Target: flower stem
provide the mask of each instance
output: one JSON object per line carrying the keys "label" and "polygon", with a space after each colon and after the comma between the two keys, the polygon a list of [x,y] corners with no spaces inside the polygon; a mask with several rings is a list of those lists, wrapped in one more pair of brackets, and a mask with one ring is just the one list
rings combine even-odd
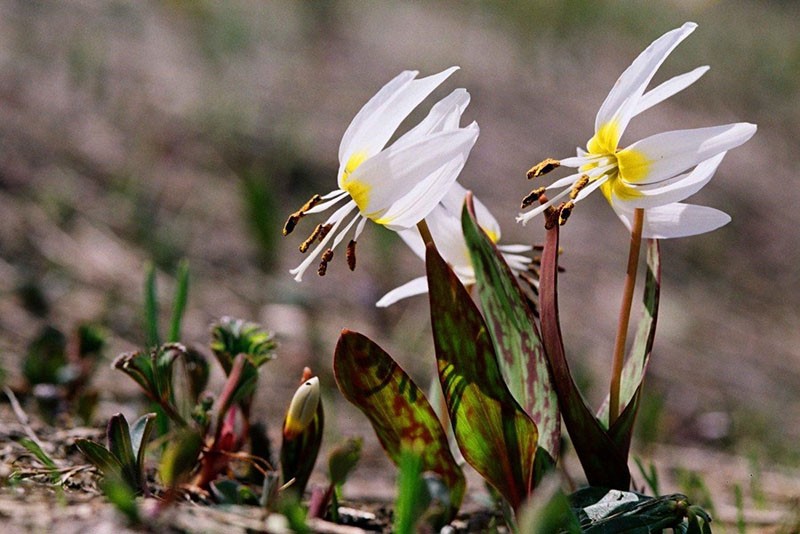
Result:
{"label": "flower stem", "polygon": [[626,341],[631,311],[641,245],[644,216],[644,210],[638,207],[634,212],[634,216],[631,231],[631,237],[627,269],[614,350],[610,385],[609,408],[609,429],[619,415],[621,378],[623,367]]}
{"label": "flower stem", "polygon": [[426,246],[433,243],[435,248],[435,244],[433,240],[432,236],[424,218],[417,223],[417,227]]}

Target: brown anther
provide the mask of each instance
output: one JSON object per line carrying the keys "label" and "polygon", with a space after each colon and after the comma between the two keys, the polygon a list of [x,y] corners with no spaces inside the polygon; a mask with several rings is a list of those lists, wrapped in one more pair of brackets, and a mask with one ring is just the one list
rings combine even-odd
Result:
{"label": "brown anther", "polygon": [[560,166],[560,161],[550,158],[548,158],[533,166],[527,173],[527,178],[530,179],[536,178],[548,173]]}
{"label": "brown anther", "polygon": [[300,252],[305,253],[311,245],[319,236],[322,232],[323,228],[323,224],[318,224],[315,228],[311,234],[299,247]]}
{"label": "brown anther", "polygon": [[573,185],[569,195],[572,200],[575,200],[582,189],[589,183],[590,179],[588,175],[582,175]]}
{"label": "brown anther", "polygon": [[355,256],[356,248],[356,240],[350,240],[346,248],[346,259],[349,269],[354,272],[356,265],[356,254]]}
{"label": "brown anther", "polygon": [[322,201],[322,197],[318,194],[315,194],[298,210],[289,216],[285,224],[282,232],[284,236],[290,234],[294,229],[301,218],[305,216],[306,212]]}
{"label": "brown anther", "polygon": [[544,187],[540,187],[533,190],[526,196],[522,199],[521,207],[522,209],[526,208],[535,202],[539,200],[540,197],[544,194],[546,189]]}
{"label": "brown anther", "polygon": [[324,251],[317,271],[319,276],[325,276],[327,269],[328,263],[332,260],[334,255],[333,250],[329,248]]}
{"label": "brown anther", "polygon": [[559,216],[558,220],[559,224],[563,226],[566,222],[571,214],[574,207],[574,203],[572,201],[568,201],[560,206],[559,211]]}
{"label": "brown anther", "polygon": [[323,225],[318,236],[318,238],[320,242],[325,238],[332,228],[334,224],[327,224]]}
{"label": "brown anther", "polygon": [[550,206],[544,211],[545,223],[545,229],[549,230],[555,227],[559,222],[559,217],[560,211],[563,205],[563,203],[557,207]]}
{"label": "brown anther", "polygon": [[294,229],[296,225],[299,221],[303,214],[299,212],[296,212],[289,216],[283,228],[282,233],[285,236],[289,235]]}

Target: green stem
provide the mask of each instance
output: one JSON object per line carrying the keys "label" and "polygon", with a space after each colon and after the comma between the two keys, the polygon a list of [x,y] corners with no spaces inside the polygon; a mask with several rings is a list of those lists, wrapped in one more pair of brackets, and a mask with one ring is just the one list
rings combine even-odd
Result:
{"label": "green stem", "polygon": [[631,237],[627,269],[614,350],[610,385],[609,408],[609,419],[608,423],[609,429],[619,416],[621,379],[624,360],[626,341],[629,324],[641,245],[644,216],[644,209],[635,209],[631,232]]}

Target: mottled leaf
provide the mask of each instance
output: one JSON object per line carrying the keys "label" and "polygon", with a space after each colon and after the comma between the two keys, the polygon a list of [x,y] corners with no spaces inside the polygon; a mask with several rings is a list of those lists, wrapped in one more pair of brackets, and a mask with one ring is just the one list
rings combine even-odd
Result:
{"label": "mottled leaf", "polygon": [[487,327],[480,313],[462,284],[433,247],[429,245],[426,258],[432,325],[440,380],[456,438],[463,456],[482,476],[498,490],[514,509],[518,508],[532,490],[534,462],[537,447],[538,433],[535,424],[513,397],[504,381]]}
{"label": "mottled leaf", "polygon": [[464,475],[450,452],[446,435],[434,411],[420,389],[389,355],[376,344],[361,334],[345,330],[339,338],[334,357],[334,371],[338,386],[343,395],[367,416],[388,456],[398,466],[402,453],[407,450],[420,455],[423,463],[423,471],[431,471],[439,475],[450,490],[453,517],[459,508],[464,495],[465,483]]}
{"label": "mottled leaf", "polygon": [[511,393],[536,424],[539,432],[539,446],[545,450],[554,464],[559,450],[561,427],[557,396],[552,385],[548,364],[534,316],[516,279],[495,245],[477,223],[471,194],[468,194],[465,208],[462,212],[462,226],[477,279],[476,285],[482,308],[498,359],[498,363]]}
{"label": "mottled leaf", "polygon": [[627,490],[630,484],[630,477],[626,457],[607,433],[605,429],[587,406],[573,379],[565,355],[558,314],[557,289],[559,226],[557,222],[548,226],[546,241],[542,256],[542,265],[540,283],[540,312],[543,341],[553,374],[554,384],[559,400],[559,404],[564,422],[590,485],[618,489]]}

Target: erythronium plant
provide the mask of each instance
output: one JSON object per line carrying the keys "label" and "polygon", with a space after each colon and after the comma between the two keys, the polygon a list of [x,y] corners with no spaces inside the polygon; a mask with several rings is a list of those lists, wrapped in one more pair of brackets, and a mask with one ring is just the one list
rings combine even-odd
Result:
{"label": "erythronium plant", "polygon": [[[481,313],[454,271],[429,243],[427,251],[428,286],[439,379],[457,443],[465,459],[516,509],[528,498],[544,472],[552,468],[558,455],[560,428],[558,406],[533,313],[515,277],[490,237],[478,224],[470,201],[471,212],[463,211],[461,235],[465,238],[475,270],[475,280],[486,318]],[[390,457],[399,464],[402,451],[425,445],[425,469],[449,474],[453,460],[446,445],[446,436],[421,391],[386,353],[362,335],[346,331],[342,334],[335,353],[334,369],[340,391],[366,414]],[[441,474],[452,494],[451,503],[457,510],[463,491],[459,478]]]}
{"label": "erythronium plant", "polygon": [[[619,415],[621,374],[640,248],[642,238],[656,239],[689,236],[711,231],[729,222],[729,215],[712,208],[681,203],[710,181],[727,151],[747,141],[756,131],[756,125],[744,123],[660,133],[636,142],[624,148],[619,146],[622,135],[632,118],[689,86],[707,71],[706,66],[672,78],[646,93],[647,87],[660,66],[673,49],[697,27],[695,23],[686,23],[681,27],[664,34],[641,53],[619,78],[597,113],[594,133],[585,150],[578,148],[578,156],[561,160],[546,159],[528,172],[528,178],[538,177],[560,166],[578,168],[578,172],[531,192],[523,201],[523,209],[540,200],[540,206],[517,217],[522,223],[558,205],[559,223],[564,223],[577,203],[599,188],[621,220],[631,230],[631,244],[612,364],[609,407],[609,419],[612,424]],[[546,190],[561,188],[560,192],[548,200],[544,195]]]}
{"label": "erythronium plant", "polygon": [[[452,67],[437,74],[417,80],[418,71],[405,71],[386,84],[358,113],[345,132],[339,150],[338,188],[325,195],[314,195],[302,208],[291,215],[284,226],[283,233],[287,236],[303,216],[324,211],[344,202],[324,223],[317,225],[309,237],[300,246],[300,252],[306,252],[314,243],[319,242],[309,256],[296,268],[290,271],[299,282],[307,268],[322,254],[317,274],[324,275],[335,250],[355,224],[355,231],[347,246],[347,261],[351,270],[355,268],[355,244],[369,219],[394,231],[412,228],[425,218],[448,192],[464,165],[479,133],[476,122],[462,128],[458,123],[471,98],[465,89],[457,89],[433,106],[426,118],[387,147],[388,142],[404,119],[432,92],[458,68]],[[355,211],[348,223],[343,221]],[[333,237],[333,245],[327,245]]]}

